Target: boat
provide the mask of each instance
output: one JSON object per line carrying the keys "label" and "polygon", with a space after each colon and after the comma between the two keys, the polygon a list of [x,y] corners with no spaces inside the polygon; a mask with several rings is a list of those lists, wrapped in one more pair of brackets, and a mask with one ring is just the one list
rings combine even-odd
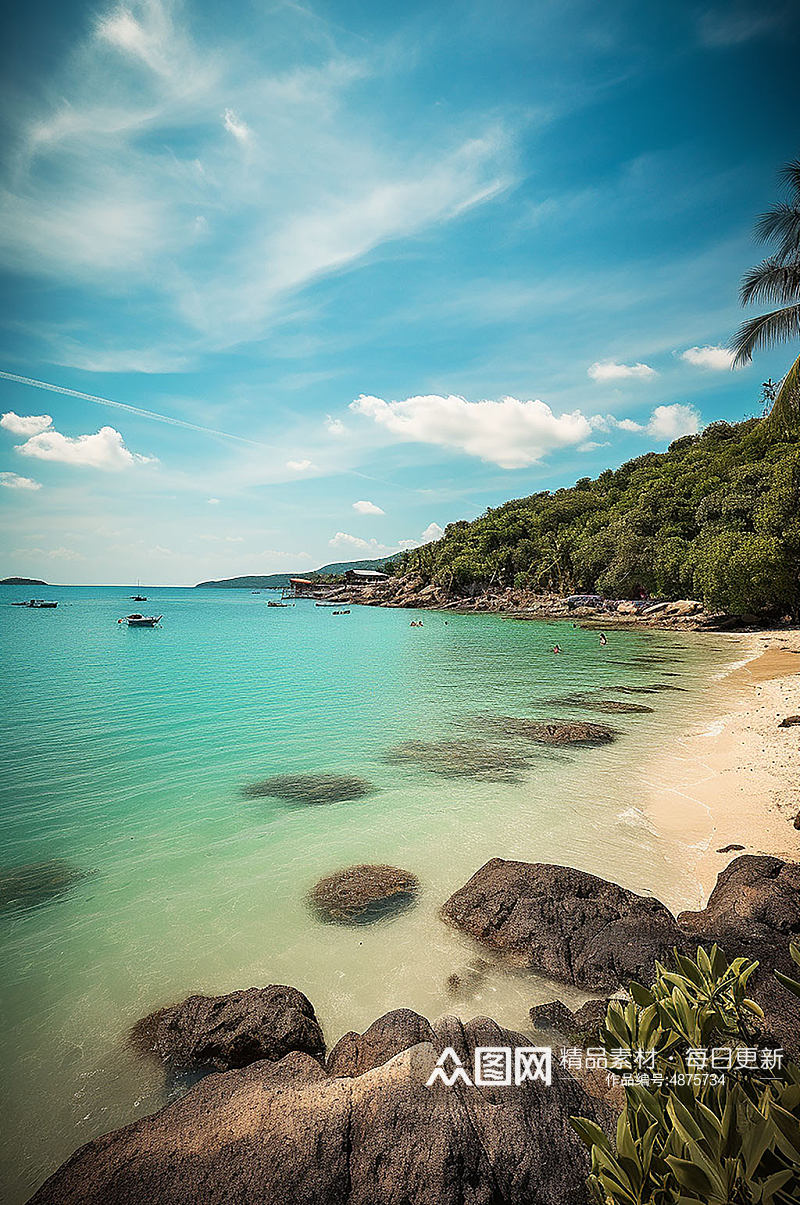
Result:
{"label": "boat", "polygon": [[133,613],[123,618],[118,620],[118,624],[126,624],[130,627],[143,628],[155,628],[160,622],[162,616],[144,616],[138,613]]}
{"label": "boat", "polygon": [[315,604],[316,607],[335,607],[339,605],[335,602],[327,601],[317,601]]}
{"label": "boat", "polygon": [[26,607],[34,609],[54,609],[58,605],[57,601],[52,601],[40,599],[32,599],[12,602],[12,605]]}
{"label": "boat", "polygon": [[338,615],[350,615],[350,608],[342,610],[335,610],[331,613],[335,616]]}
{"label": "boat", "polygon": [[146,596],[142,596],[138,594],[131,597],[131,601],[147,601]]}
{"label": "boat", "polygon": [[268,601],[266,605],[272,608],[286,608],[289,604],[284,602],[272,601]]}

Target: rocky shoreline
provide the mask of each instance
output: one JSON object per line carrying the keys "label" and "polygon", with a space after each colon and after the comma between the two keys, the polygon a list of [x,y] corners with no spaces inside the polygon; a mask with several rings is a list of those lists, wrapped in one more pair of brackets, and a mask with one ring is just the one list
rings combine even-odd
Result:
{"label": "rocky shoreline", "polygon": [[[190,1205],[228,1205],[350,1205],[585,1205],[588,1158],[568,1119],[575,1114],[590,1118],[610,1133],[620,1098],[602,1085],[583,1083],[553,1060],[551,1087],[530,1081],[510,1086],[427,1083],[439,1059],[454,1054],[469,1068],[478,1048],[530,1046],[533,1037],[507,1031],[488,1018],[428,1020],[404,1008],[385,1014],[362,1033],[348,1032],[329,1052],[311,1002],[295,988],[275,984],[215,997],[195,996],[149,1015],[136,1025],[129,1039],[142,1055],[159,1059],[167,1072],[183,1066],[211,1073],[163,1110],[82,1146],[35,1194],[30,1205]],[[800,935],[800,864],[772,857],[744,854],[727,865],[703,910],[674,917],[662,903],[570,867],[491,859],[442,906],[442,919],[513,965],[597,992],[620,993],[633,976],[648,979],[656,961],[717,941],[731,957],[743,955],[760,961],[749,990],[765,1012],[760,1040],[796,1054],[800,1033],[800,1003],[776,982],[774,970],[792,971],[788,943]],[[557,1001],[531,1011],[535,1042],[543,1044],[542,1030],[595,1038],[603,1003],[595,1000],[575,1015]]]}
{"label": "rocky shoreline", "polygon": [[459,613],[500,613],[519,620],[564,620],[607,627],[639,627],[718,631],[747,626],[763,626],[763,619],[756,616],[735,617],[719,613],[708,612],[700,601],[689,599],[669,601],[600,599],[595,596],[566,596],[511,588],[475,588],[462,592],[433,584],[413,575],[407,575],[368,585],[319,586],[312,597],[343,604],[452,611]]}

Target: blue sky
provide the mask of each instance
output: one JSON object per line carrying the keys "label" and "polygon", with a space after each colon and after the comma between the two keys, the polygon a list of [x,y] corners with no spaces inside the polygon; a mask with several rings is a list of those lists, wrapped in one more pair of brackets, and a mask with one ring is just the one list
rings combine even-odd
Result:
{"label": "blue sky", "polygon": [[[740,320],[737,280],[760,255],[751,238],[753,218],[775,199],[778,166],[798,155],[796,73],[798,23],[791,4],[540,2],[248,4],[139,0],[106,6],[35,1],[19,11],[4,57],[0,263],[4,304],[0,346],[0,571],[64,582],[192,583],[202,578],[313,567],[404,548],[506,499],[572,483],[722,417],[734,420],[757,412],[761,381],[780,377],[797,349],[776,350],[734,374],[723,346]],[[13,377],[46,382],[73,393],[46,391]]]}

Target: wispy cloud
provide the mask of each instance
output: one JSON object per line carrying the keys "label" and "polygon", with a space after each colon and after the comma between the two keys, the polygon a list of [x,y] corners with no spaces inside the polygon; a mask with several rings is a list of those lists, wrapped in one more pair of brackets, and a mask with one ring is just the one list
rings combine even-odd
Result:
{"label": "wispy cloud", "polygon": [[[75,390],[62,386],[0,370],[0,379],[22,384],[46,391],[96,403],[103,406],[123,411],[165,424],[215,436],[258,447],[270,446],[241,436],[193,423],[165,414],[148,410],[104,397]],[[46,418],[51,421],[49,416],[30,416],[26,421],[40,420]]]}
{"label": "wispy cloud", "polygon": [[312,460],[304,458],[305,459],[291,459],[286,461],[286,467],[293,472],[301,473],[313,468]]}
{"label": "wispy cloud", "polygon": [[[173,333],[182,324],[186,349],[231,346],[263,335],[265,324],[277,319],[281,301],[323,275],[353,267],[380,246],[452,220],[496,196],[511,183],[508,133],[492,118],[466,118],[458,129],[427,130],[409,146],[408,131],[391,133],[360,95],[355,121],[351,88],[379,74],[377,48],[356,57],[329,46],[323,58],[315,47],[313,67],[306,62],[308,47],[299,43],[296,64],[271,65],[268,43],[259,62],[245,41],[218,43],[192,27],[191,13],[168,0],[129,0],[100,14],[83,44],[65,58],[62,77],[54,82],[59,99],[48,108],[32,98],[18,120],[14,153],[0,185],[0,264],[11,269],[110,292],[123,288],[171,319]],[[136,349],[105,347],[103,355],[86,347],[84,364],[119,353],[127,364]]]}

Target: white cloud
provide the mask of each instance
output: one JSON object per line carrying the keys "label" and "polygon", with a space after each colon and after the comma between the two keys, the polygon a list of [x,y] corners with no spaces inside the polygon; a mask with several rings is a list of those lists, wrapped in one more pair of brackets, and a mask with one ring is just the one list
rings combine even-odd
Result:
{"label": "white cloud", "polygon": [[207,500],[207,505],[219,505],[220,501],[218,498],[212,497]]}
{"label": "white cloud", "polygon": [[139,465],[153,462],[152,458],[133,453],[126,447],[120,433],[112,427],[104,426],[97,433],[71,437],[65,436],[52,428],[34,435],[15,449],[21,454],[43,460],[58,462],[71,465],[116,471]]}
{"label": "white cloud", "polygon": [[376,516],[385,515],[385,511],[381,508],[372,502],[367,500],[361,500],[353,503],[352,508],[359,513],[363,515],[371,515]]}
{"label": "white cloud", "polygon": [[339,530],[328,542],[331,547],[366,553],[377,557],[388,553],[393,550],[374,539],[367,540]]}
{"label": "white cloud", "polygon": [[697,410],[692,406],[677,403],[669,405],[662,405],[655,408],[646,429],[647,434],[660,441],[666,440],[671,441],[685,435],[698,433],[700,424],[700,416]]}
{"label": "white cloud", "polygon": [[714,370],[727,370],[733,366],[734,354],[727,348],[715,345],[710,346],[698,346],[687,349],[681,353],[681,359],[695,367]]}
{"label": "white cloud", "polygon": [[251,135],[251,131],[247,124],[238,117],[234,110],[226,107],[223,117],[223,123],[226,130],[239,142],[246,143],[250,140]]}
{"label": "white cloud", "polygon": [[444,535],[444,530],[440,525],[435,522],[431,522],[422,533],[422,542],[426,543],[438,540]]}
{"label": "white cloud", "polygon": [[400,441],[425,443],[470,454],[506,469],[522,468],[538,461],[550,450],[581,444],[589,437],[592,429],[589,420],[579,411],[557,416],[542,400],[522,401],[509,397],[496,401],[470,402],[459,396],[419,396],[389,403],[379,398],[363,395],[350,404],[350,409],[370,419]]}
{"label": "white cloud", "polygon": [[597,416],[591,420],[593,428],[600,431],[621,430],[630,433],[649,436],[659,441],[675,439],[687,434],[695,434],[699,431],[701,418],[699,412],[692,406],[679,403],[657,406],[652,412],[649,421],[643,424],[631,419],[618,419],[612,415]]}
{"label": "white cloud", "polygon": [[0,475],[0,486],[14,490],[29,491],[39,490],[42,484],[31,478],[21,476],[13,472],[2,472]]}
{"label": "white cloud", "polygon": [[342,421],[330,415],[326,415],[325,424],[327,430],[330,434],[338,437],[344,435],[346,432],[346,427]]}
{"label": "white cloud", "polygon": [[26,437],[35,435],[48,429],[52,424],[52,418],[48,415],[41,415],[21,416],[12,411],[3,414],[0,418],[0,426],[16,435],[21,435]]}
{"label": "white cloud", "polygon": [[292,471],[297,472],[303,472],[313,467],[311,460],[307,459],[293,460],[291,459],[286,461],[286,467]]}
{"label": "white cloud", "polygon": [[595,381],[602,383],[627,379],[648,379],[657,375],[654,369],[645,363],[640,362],[630,365],[609,361],[599,361],[592,364],[587,371],[590,378]]}

